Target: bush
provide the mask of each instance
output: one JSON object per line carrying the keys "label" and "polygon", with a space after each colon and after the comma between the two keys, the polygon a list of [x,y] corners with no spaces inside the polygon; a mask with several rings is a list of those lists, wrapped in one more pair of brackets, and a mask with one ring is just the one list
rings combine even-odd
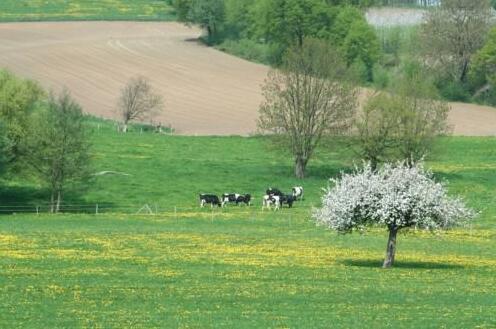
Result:
{"label": "bush", "polygon": [[443,98],[451,101],[455,101],[466,102],[470,100],[471,96],[469,92],[462,83],[454,81],[441,81],[437,83],[437,85],[440,94]]}
{"label": "bush", "polygon": [[272,52],[274,48],[269,45],[259,43],[250,39],[242,39],[240,40],[227,40],[220,44],[217,48],[228,53],[235,55],[248,60],[257,62],[265,64],[270,64],[274,61]]}
{"label": "bush", "polygon": [[374,86],[378,89],[384,89],[388,87],[389,85],[390,77],[388,72],[385,68],[378,64],[375,64],[373,68],[373,73],[372,71],[373,78],[373,82]]}

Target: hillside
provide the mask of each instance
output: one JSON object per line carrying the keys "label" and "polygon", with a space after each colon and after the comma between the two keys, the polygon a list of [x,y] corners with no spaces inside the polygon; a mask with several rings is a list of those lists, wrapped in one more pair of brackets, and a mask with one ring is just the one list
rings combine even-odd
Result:
{"label": "hillside", "polygon": [[[330,322],[337,328],[384,328],[384,322],[396,328],[427,327],[491,327],[495,320],[493,289],[495,282],[495,195],[494,186],[495,140],[491,138],[445,138],[437,146],[437,155],[429,161],[438,178],[450,180],[450,192],[460,194],[481,214],[472,227],[435,235],[418,231],[400,236],[395,269],[387,271],[379,269],[386,239],[386,230],[374,229],[367,233],[343,236],[315,226],[309,217],[329,177],[352,165],[354,154],[342,144],[330,149],[319,149],[309,168],[309,178],[302,182],[290,177],[292,163],[287,154],[272,150],[263,138],[171,136],[133,132],[124,135],[114,132],[111,123],[92,121],[94,172],[115,171],[127,174],[98,176],[83,193],[66,193],[67,203],[74,205],[86,204],[92,214],[73,214],[50,215],[23,214],[20,207],[16,216],[0,216],[0,307],[6,310],[0,319],[0,327],[164,327],[213,327],[217,328],[292,327],[328,328]],[[306,200],[276,213],[260,209],[260,196],[270,184],[286,190],[295,184],[303,184],[306,190]],[[198,208],[199,192],[219,193],[235,191],[254,193],[254,206],[222,209]],[[17,205],[47,199],[41,188],[18,180],[2,186],[0,201],[4,210],[15,201]],[[155,215],[135,214],[145,204],[149,204]],[[95,202],[100,204],[100,213],[95,216]]]}
{"label": "hillside", "polygon": [[174,15],[171,7],[167,5],[166,1],[160,0],[142,0],[138,1],[130,0],[73,0],[69,1],[61,0],[40,1],[32,0],[2,0],[0,3],[0,22],[50,21],[85,20],[129,20],[160,21],[173,19]]}
{"label": "hillside", "polygon": [[[113,112],[120,90],[129,78],[136,75],[145,75],[166,99],[166,110],[156,121],[172,125],[178,133],[189,135],[225,135],[238,134],[245,135],[255,132],[259,106],[262,100],[261,87],[268,71],[266,66],[255,64],[204,46],[195,41],[201,34],[200,30],[175,23],[103,22],[73,22],[69,23],[50,23],[0,24],[0,66],[5,67],[22,76],[40,81],[44,87],[58,89],[66,85],[88,113],[106,117],[115,117]],[[454,127],[454,134],[478,136],[496,135],[496,112],[492,108],[470,104],[454,103],[449,120]]]}

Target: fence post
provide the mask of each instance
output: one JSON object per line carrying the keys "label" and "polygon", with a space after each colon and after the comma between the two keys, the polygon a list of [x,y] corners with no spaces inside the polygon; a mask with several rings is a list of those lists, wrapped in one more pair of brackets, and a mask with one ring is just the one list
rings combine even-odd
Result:
{"label": "fence post", "polygon": [[174,210],[174,218],[177,222],[177,208],[175,205]]}
{"label": "fence post", "polygon": [[39,215],[39,206],[36,206],[36,214]]}
{"label": "fence post", "polygon": [[99,212],[99,208],[97,203],[95,209],[95,213],[97,216]]}

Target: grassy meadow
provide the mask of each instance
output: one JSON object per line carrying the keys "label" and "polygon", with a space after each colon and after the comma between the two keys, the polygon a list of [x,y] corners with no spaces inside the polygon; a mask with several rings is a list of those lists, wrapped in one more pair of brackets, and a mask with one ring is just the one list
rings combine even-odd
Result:
{"label": "grassy meadow", "polygon": [[[165,327],[194,328],[222,327],[323,328],[492,328],[496,325],[494,289],[496,285],[496,232],[494,203],[495,199],[496,138],[446,138],[437,145],[436,155],[427,162],[441,179],[449,179],[451,192],[462,194],[470,205],[482,212],[472,227],[435,235],[423,232],[412,232],[399,237],[396,268],[386,271],[380,268],[386,242],[386,231],[377,228],[365,234],[341,236],[314,225],[310,219],[311,206],[318,205],[321,188],[327,184],[327,179],[352,166],[355,154],[339,142],[332,148],[321,148],[310,165],[308,179],[299,182],[291,177],[291,158],[284,152],[273,150],[263,137],[186,137],[134,132],[124,135],[115,132],[112,123],[92,120],[94,171],[115,171],[129,175],[106,175],[95,178],[85,190],[67,192],[67,202],[74,204],[102,204],[100,215],[80,214],[40,215],[19,213],[0,216],[0,328],[51,328],[161,328]],[[307,197],[292,210],[285,209],[277,213],[260,210],[260,197],[267,186],[275,186],[287,190],[294,184],[304,184]],[[211,210],[198,208],[197,194],[203,192],[221,193],[230,191],[248,192],[256,195],[255,206]],[[16,204],[41,204],[46,198],[46,191],[40,186],[18,181],[10,184],[2,181],[1,206]],[[133,215],[144,203],[159,211],[153,215]]]}
{"label": "grassy meadow", "polygon": [[52,0],[48,1],[38,0],[2,0],[0,3],[0,22],[29,21],[54,21],[77,20],[136,20],[153,21],[172,20],[174,16],[172,9],[164,0],[75,0],[68,1],[64,0]]}

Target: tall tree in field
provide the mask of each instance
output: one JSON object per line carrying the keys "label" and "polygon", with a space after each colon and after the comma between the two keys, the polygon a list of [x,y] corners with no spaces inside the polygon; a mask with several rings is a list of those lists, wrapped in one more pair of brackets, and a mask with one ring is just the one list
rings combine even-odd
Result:
{"label": "tall tree in field", "polygon": [[89,152],[90,145],[84,123],[84,118],[81,108],[71,97],[68,91],[64,91],[57,97],[50,95],[46,108],[33,116],[32,127],[28,136],[26,146],[27,150],[26,157],[31,166],[42,180],[49,186],[51,194],[51,212],[58,212],[63,198],[64,190],[68,183],[77,181],[87,177],[90,159]]}
{"label": "tall tree in field", "polygon": [[161,96],[155,93],[150,83],[143,77],[138,76],[129,80],[125,87],[121,90],[121,95],[118,101],[117,109],[118,115],[122,121],[122,131],[127,133],[129,121],[137,120],[142,120],[154,117],[156,115],[163,109],[163,100]]}
{"label": "tall tree in field", "polygon": [[355,123],[356,139],[353,140],[353,146],[361,158],[370,163],[372,170],[376,170],[379,164],[390,159],[397,144],[395,136],[395,130],[397,129],[400,107],[396,97],[388,93],[380,92],[369,96],[362,109],[357,116]]}
{"label": "tall tree in field", "polygon": [[372,169],[375,169],[380,162],[396,159],[411,165],[424,158],[432,149],[433,143],[438,136],[448,134],[450,130],[447,121],[450,108],[448,104],[440,99],[433,84],[417,66],[409,69],[407,74],[398,78],[394,83],[395,87],[387,92],[379,92],[368,99],[363,109],[356,118],[355,125],[356,138],[354,147],[365,161],[370,161]]}
{"label": "tall tree in field", "polygon": [[0,70],[0,121],[2,122],[6,140],[5,142],[4,157],[9,164],[14,165],[20,164],[21,152],[21,145],[26,137],[29,126],[29,118],[36,108],[45,99],[45,94],[41,87],[33,81],[20,79],[9,72],[4,70]]}
{"label": "tall tree in field", "polygon": [[429,65],[436,66],[440,66],[442,70],[449,73],[455,81],[465,82],[470,66],[470,62],[473,54],[483,46],[486,37],[491,25],[492,9],[489,0],[443,0],[440,7],[432,10],[427,13],[426,20],[421,29],[422,41],[425,49],[426,61]]}
{"label": "tall tree in field", "polygon": [[392,90],[394,97],[392,105],[398,110],[397,115],[397,124],[394,130],[394,135],[396,142],[397,157],[402,160],[411,165],[420,160],[432,149],[433,143],[437,137],[451,133],[448,123],[448,116],[450,109],[449,104],[440,99],[432,82],[429,82],[428,75],[423,72],[419,67],[414,66],[405,75],[394,82],[395,87]]}
{"label": "tall tree in field", "polygon": [[389,234],[383,267],[388,268],[393,265],[395,258],[397,233],[401,230],[417,228],[431,231],[450,228],[462,224],[476,216],[474,212],[466,207],[460,199],[452,198],[448,196],[444,185],[435,181],[431,172],[425,170],[422,165],[418,164],[412,167],[401,163],[396,165],[387,164],[375,172],[368,164],[362,169],[356,169],[354,173],[344,174],[338,179],[331,179],[331,186],[326,191],[322,199],[322,208],[315,211],[313,215],[317,222],[341,233],[350,233],[354,230],[364,230],[369,226],[385,226]]}
{"label": "tall tree in field", "polygon": [[265,100],[260,109],[258,124],[261,131],[279,136],[285,148],[290,149],[294,157],[295,165],[295,175],[299,178],[304,178],[307,165],[323,136],[334,133],[349,126],[355,113],[357,89],[350,84],[346,82],[346,65],[334,49],[326,42],[312,39],[306,39],[301,47],[296,45],[288,51],[284,59],[282,67],[278,69],[272,69],[269,73],[263,89]]}

